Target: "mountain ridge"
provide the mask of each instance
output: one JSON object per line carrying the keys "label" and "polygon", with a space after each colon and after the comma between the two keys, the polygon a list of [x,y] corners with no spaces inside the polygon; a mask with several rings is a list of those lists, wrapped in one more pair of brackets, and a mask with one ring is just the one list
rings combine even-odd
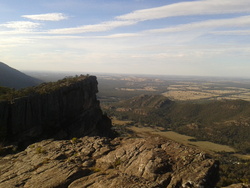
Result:
{"label": "mountain ridge", "polygon": [[0,86],[1,86],[18,89],[33,86],[37,85],[41,83],[43,82],[40,80],[27,75],[20,71],[13,68],[2,62],[0,62]]}

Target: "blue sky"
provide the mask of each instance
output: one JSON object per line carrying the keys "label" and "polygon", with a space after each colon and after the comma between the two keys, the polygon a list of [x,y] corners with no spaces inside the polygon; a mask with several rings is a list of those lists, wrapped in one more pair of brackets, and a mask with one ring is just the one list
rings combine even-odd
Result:
{"label": "blue sky", "polygon": [[191,1],[171,0],[111,0],[107,1],[101,0],[11,0],[0,0],[0,61],[20,70],[76,71],[81,72],[130,73],[172,75],[192,75],[217,76],[250,77],[250,0],[195,0]]}

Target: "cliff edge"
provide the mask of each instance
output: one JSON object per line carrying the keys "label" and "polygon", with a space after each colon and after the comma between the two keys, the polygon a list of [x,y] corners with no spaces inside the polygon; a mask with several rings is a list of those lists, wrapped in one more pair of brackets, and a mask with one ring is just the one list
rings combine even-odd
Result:
{"label": "cliff edge", "polygon": [[95,76],[78,76],[73,78],[66,78],[55,83],[45,83],[38,86],[17,91],[8,96],[9,100],[0,102],[0,129],[2,140],[16,142],[20,145],[26,146],[31,143],[48,138],[63,139],[88,135],[109,136],[111,133],[111,120],[103,114],[96,96],[98,83]]}

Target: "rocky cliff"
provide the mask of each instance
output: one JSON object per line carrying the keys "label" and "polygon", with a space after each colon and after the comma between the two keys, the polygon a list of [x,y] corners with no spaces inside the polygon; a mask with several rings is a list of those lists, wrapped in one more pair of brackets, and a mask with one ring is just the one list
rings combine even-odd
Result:
{"label": "rocky cliff", "polygon": [[[48,138],[55,138],[59,139],[77,137],[88,135],[97,135],[101,136],[110,134],[111,126],[111,121],[105,116],[103,114],[100,108],[99,102],[96,97],[96,93],[98,92],[97,85],[97,80],[95,76],[81,76],[70,80],[66,79],[52,84],[44,84],[32,90],[28,95],[13,99],[10,101],[5,101],[0,103],[0,129],[5,140],[11,141],[15,141],[22,145],[26,145],[32,142]],[[18,93],[25,93],[25,91],[21,91]]]}
{"label": "rocky cliff", "polygon": [[[29,90],[29,95],[25,95],[27,90],[11,95],[10,100],[0,103],[0,131],[5,140],[14,141],[27,148],[21,152],[0,157],[0,187],[10,188],[14,187],[35,188],[104,188],[108,187],[113,188],[186,188],[190,187],[199,188],[214,188],[219,178],[219,162],[211,158],[205,153],[197,149],[179,144],[173,141],[157,136],[138,134],[133,138],[129,137],[125,138],[118,137],[114,139],[100,136],[112,136],[111,121],[101,111],[96,95],[98,90],[96,76],[81,76],[73,79],[65,79],[56,83],[48,83]],[[0,153],[16,150],[14,146],[0,148]],[[235,186],[246,187],[243,184]],[[28,146],[30,142],[34,143]]]}
{"label": "rocky cliff", "polygon": [[143,138],[117,138],[113,139],[101,137],[90,137],[86,136],[78,139],[56,141],[50,140],[46,140],[33,144],[28,147],[24,151],[14,155],[9,155],[0,159],[0,187],[11,188],[15,187],[36,188],[104,188],[108,187],[113,188],[179,188],[185,187],[206,188],[215,187],[218,177],[219,164],[203,152],[157,136],[151,136]]}

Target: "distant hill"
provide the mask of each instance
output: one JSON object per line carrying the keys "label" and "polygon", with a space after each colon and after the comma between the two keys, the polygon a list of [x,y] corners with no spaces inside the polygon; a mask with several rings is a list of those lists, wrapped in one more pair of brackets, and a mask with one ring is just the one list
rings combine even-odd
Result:
{"label": "distant hill", "polygon": [[13,68],[12,68],[5,64],[1,62],[0,63],[0,86],[1,86],[18,89],[28,87],[37,85],[42,82],[42,81],[27,75]]}
{"label": "distant hill", "polygon": [[225,100],[209,101],[201,103],[185,102],[178,102],[172,101],[161,95],[141,95],[131,99],[112,104],[112,106],[105,106],[107,113],[121,119],[130,120],[138,122],[142,125],[154,125],[164,127],[186,135],[193,136],[200,140],[206,140],[218,143],[232,146],[245,153],[250,153],[250,139],[249,135],[250,131],[250,102],[241,100]]}

